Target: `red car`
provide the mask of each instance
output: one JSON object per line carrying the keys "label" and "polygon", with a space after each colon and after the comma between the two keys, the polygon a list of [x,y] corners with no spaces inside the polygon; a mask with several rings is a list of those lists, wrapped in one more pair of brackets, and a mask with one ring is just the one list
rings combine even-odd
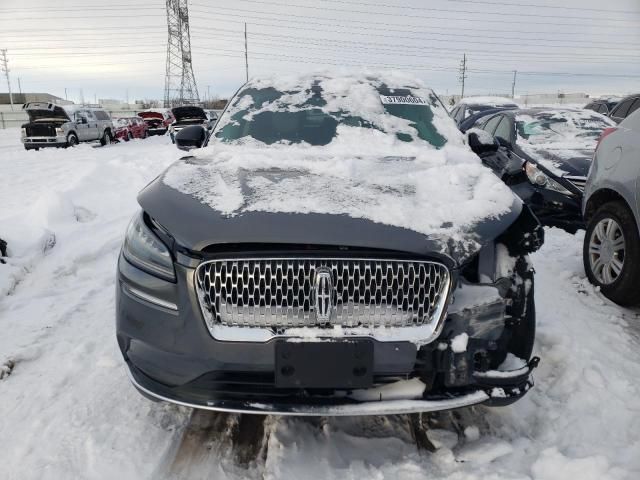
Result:
{"label": "red car", "polygon": [[170,111],[158,110],[149,110],[147,111],[139,112],[138,115],[143,118],[144,122],[148,125],[148,131],[149,135],[164,135],[167,131],[169,127],[174,121],[174,117]]}
{"label": "red car", "polygon": [[115,125],[115,138],[118,140],[128,141],[134,138],[146,138],[149,134],[147,125],[143,119],[139,117],[125,117],[123,118],[119,118],[114,121]]}

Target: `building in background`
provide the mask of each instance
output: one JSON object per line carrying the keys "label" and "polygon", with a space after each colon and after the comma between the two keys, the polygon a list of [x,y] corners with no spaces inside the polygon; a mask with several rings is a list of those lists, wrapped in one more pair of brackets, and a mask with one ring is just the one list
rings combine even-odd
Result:
{"label": "building in background", "polygon": [[[60,105],[70,105],[74,102],[46,93],[13,93],[12,95],[14,107],[17,106],[21,108],[22,104],[33,102],[41,102],[54,103]],[[0,93],[0,105],[10,105],[10,100],[9,93]]]}

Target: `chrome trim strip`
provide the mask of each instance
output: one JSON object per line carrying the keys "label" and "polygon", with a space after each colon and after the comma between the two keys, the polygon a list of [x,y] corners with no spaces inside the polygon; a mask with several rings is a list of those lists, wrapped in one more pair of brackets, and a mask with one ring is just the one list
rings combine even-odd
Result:
{"label": "chrome trim strip", "polygon": [[169,302],[156,297],[134,288],[122,282],[122,287],[125,291],[133,296],[155,305],[174,311],[178,311],[178,307],[175,303]]}
{"label": "chrome trim strip", "polygon": [[[348,336],[368,337],[381,342],[409,341],[419,346],[431,343],[440,335],[446,318],[446,309],[451,299],[452,276],[448,267],[440,262],[431,260],[384,258],[340,257],[292,257],[281,256],[277,257],[257,257],[219,258],[202,262],[195,269],[193,279],[199,306],[204,321],[212,337],[219,341],[266,342],[275,338],[307,339],[307,341],[316,341],[324,339],[341,338]],[[318,328],[311,326],[294,327],[274,329],[270,328],[212,325],[207,319],[210,315],[204,308],[204,298],[198,285],[198,273],[201,268],[210,263],[235,261],[272,261],[295,260],[300,261],[309,259],[331,261],[343,260],[352,261],[373,261],[427,263],[443,267],[447,274],[442,298],[431,315],[435,320],[418,326],[376,327],[347,327],[336,325],[331,328]]]}
{"label": "chrome trim strip", "polygon": [[[276,404],[270,405],[258,403],[236,402],[237,406],[223,406],[223,402],[210,401],[207,405],[200,405],[169,398],[151,391],[138,383],[127,366],[127,374],[132,384],[140,391],[153,398],[174,404],[192,408],[213,411],[247,414],[262,414],[290,416],[349,416],[382,415],[420,413],[450,410],[478,404],[490,399],[489,395],[481,390],[459,397],[443,400],[394,400],[367,402],[337,406],[298,405],[286,409]],[[235,403],[227,401],[227,404]]]}

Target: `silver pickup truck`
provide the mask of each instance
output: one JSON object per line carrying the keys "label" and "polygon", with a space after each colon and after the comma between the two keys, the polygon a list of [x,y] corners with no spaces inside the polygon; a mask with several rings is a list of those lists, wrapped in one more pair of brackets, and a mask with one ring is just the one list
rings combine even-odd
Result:
{"label": "silver pickup truck", "polygon": [[29,122],[22,125],[22,142],[27,150],[33,149],[37,150],[42,147],[65,147],[74,146],[81,142],[87,142],[99,140],[102,145],[110,143],[113,138],[114,129],[110,115],[103,109],[89,106],[69,105],[64,106],[43,102],[32,102],[24,105],[23,108],[29,116]]}

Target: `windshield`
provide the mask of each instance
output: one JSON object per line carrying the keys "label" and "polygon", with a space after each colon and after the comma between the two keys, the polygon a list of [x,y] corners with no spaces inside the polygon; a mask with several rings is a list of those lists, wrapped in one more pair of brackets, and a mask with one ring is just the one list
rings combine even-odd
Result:
{"label": "windshield", "polygon": [[522,114],[516,116],[516,126],[519,138],[528,144],[546,144],[575,142],[575,138],[595,142],[605,128],[614,125],[608,118],[588,110],[551,110],[530,114]]}
{"label": "windshield", "polygon": [[244,139],[253,139],[268,145],[276,143],[303,143],[319,146],[331,143],[342,134],[352,133],[359,129],[373,130],[392,135],[398,140],[404,142],[425,142],[436,148],[444,146],[447,140],[434,122],[434,110],[440,115],[446,115],[446,111],[432,91],[424,89],[392,88],[381,82],[357,82],[341,84],[330,79],[318,79],[310,81],[306,88],[278,88],[268,85],[250,85],[237,94],[218,126],[215,137],[225,142],[232,142]]}
{"label": "windshield", "polygon": [[129,120],[124,118],[121,118],[116,120],[116,125],[120,127],[125,127],[129,125]]}

